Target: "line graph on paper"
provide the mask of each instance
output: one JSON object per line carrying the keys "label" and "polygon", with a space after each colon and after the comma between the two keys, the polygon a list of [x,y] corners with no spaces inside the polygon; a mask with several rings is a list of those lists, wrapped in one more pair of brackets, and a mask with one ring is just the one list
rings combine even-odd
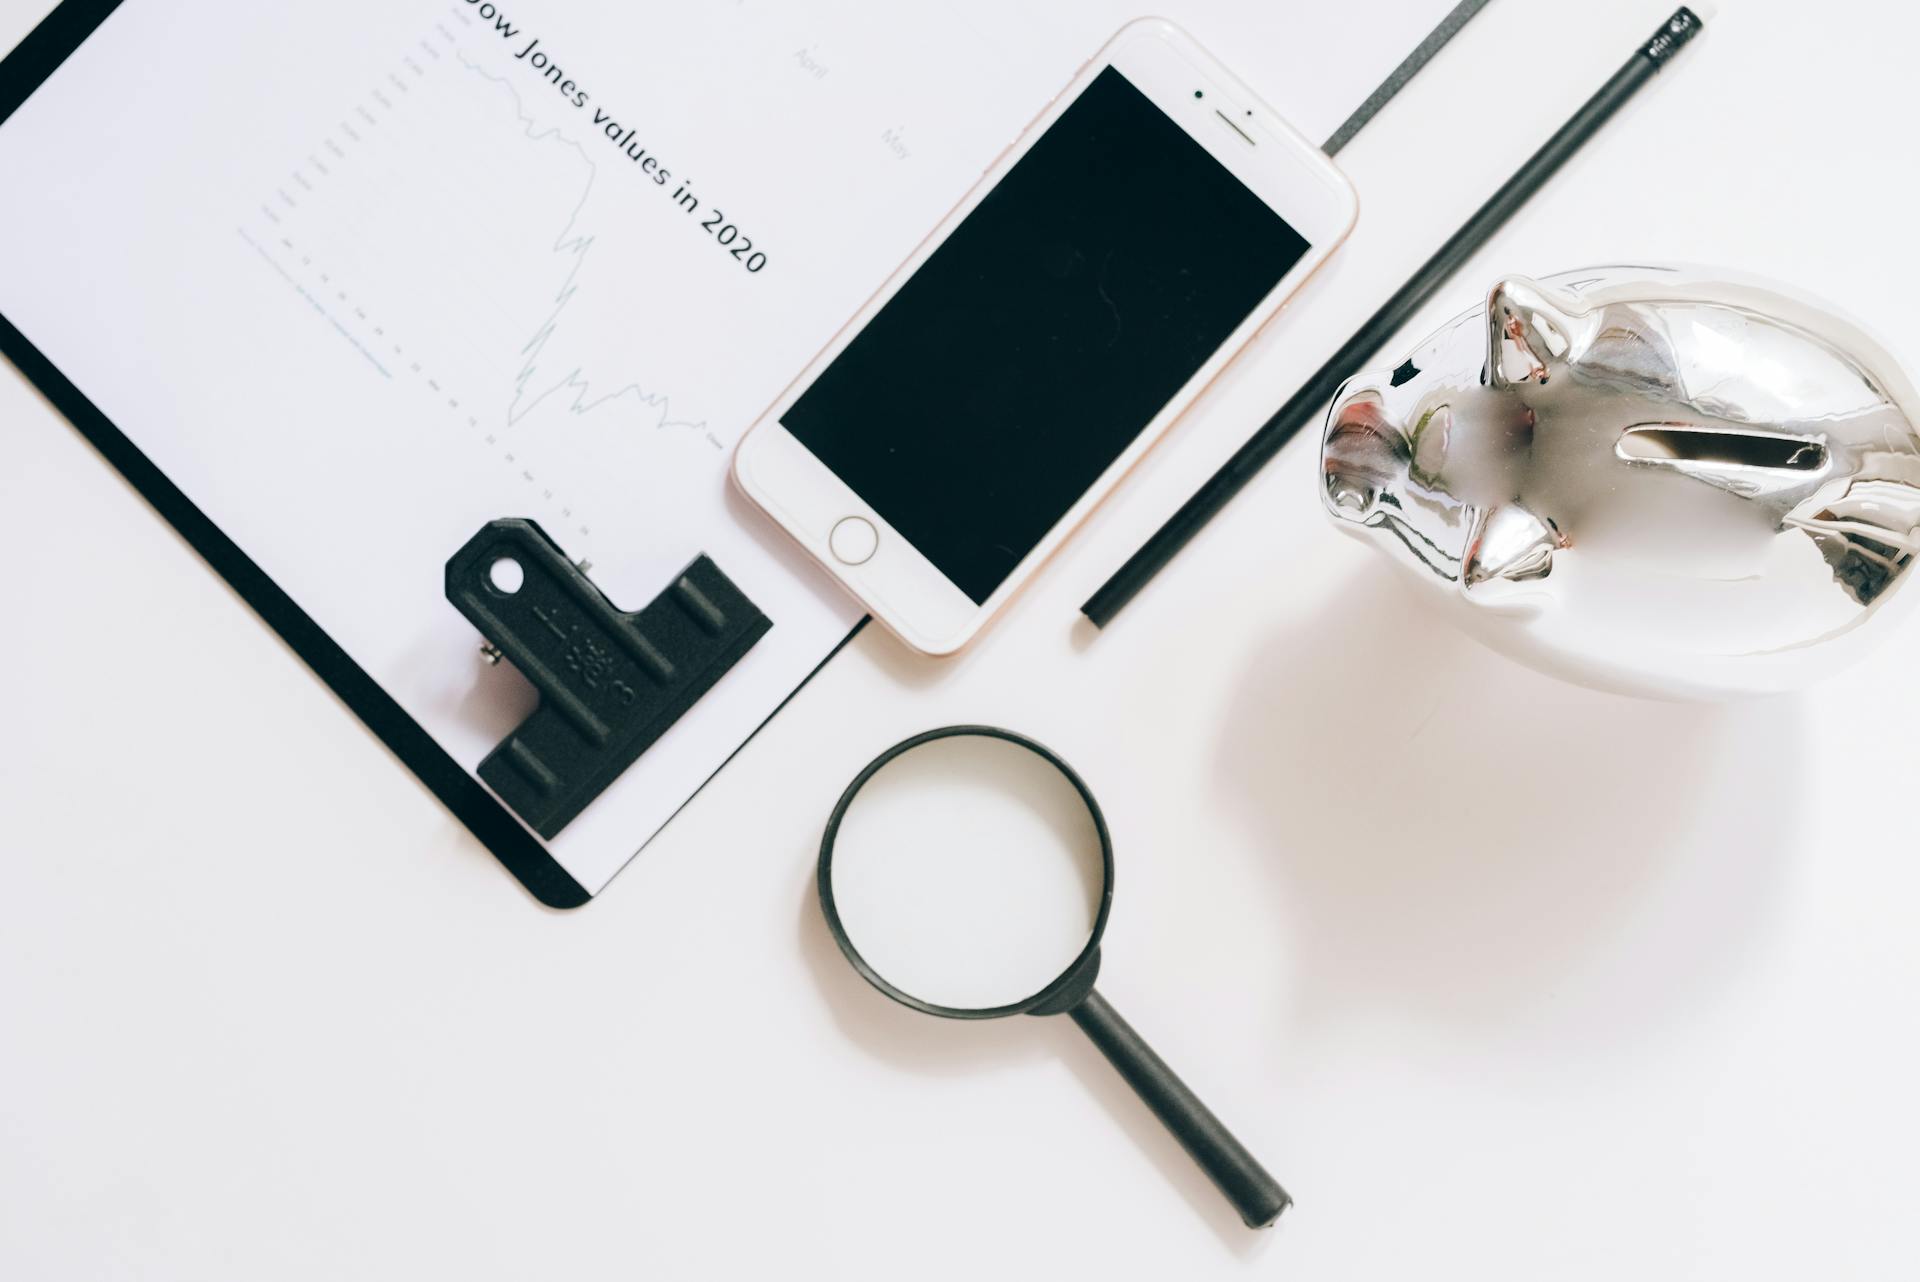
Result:
{"label": "line graph on paper", "polygon": [[635,201],[608,197],[608,177],[580,141],[507,77],[485,66],[462,46],[464,16],[454,11],[396,56],[384,74],[351,101],[305,156],[294,156],[236,228],[243,245],[283,282],[295,300],[354,349],[365,368],[396,387],[394,430],[447,430],[511,468],[555,524],[590,535],[590,517],[568,493],[564,474],[584,457],[646,465],[648,450],[685,451],[691,443],[716,458],[731,444],[670,389],[675,335],[644,286],[660,274],[657,245],[633,216]]}

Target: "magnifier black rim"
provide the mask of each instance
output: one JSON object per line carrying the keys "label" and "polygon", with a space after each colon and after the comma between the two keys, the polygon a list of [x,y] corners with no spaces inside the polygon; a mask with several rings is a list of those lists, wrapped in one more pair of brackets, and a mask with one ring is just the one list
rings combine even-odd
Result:
{"label": "magnifier black rim", "polygon": [[[870,984],[898,1003],[924,1013],[955,1019],[987,1019],[1025,1013],[1048,1002],[1076,979],[1097,953],[1110,911],[1114,873],[1111,839],[1105,817],[1087,784],[1063,758],[1036,740],[1005,728],[986,725],[960,724],[938,727],[903,740],[878,755],[852,780],[832,810],[823,836],[817,870],[817,889],[828,929],[846,958]],[[1059,976],[1029,998],[989,1008],[952,1007],[926,1001],[891,984],[864,959],[847,934],[837,910],[832,889],[831,868],[833,849],[841,823],[857,794],[877,772],[902,754],[935,740],[967,736],[993,738],[1014,744],[1035,754],[1063,775],[1081,797],[1094,823],[1102,859],[1103,885],[1096,917],[1085,946]]]}

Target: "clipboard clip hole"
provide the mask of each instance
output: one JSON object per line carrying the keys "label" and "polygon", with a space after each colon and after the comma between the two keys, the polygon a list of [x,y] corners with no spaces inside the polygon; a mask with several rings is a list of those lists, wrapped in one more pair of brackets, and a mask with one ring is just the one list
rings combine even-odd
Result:
{"label": "clipboard clip hole", "polygon": [[510,596],[518,592],[525,582],[525,571],[520,562],[510,557],[501,557],[492,562],[487,575],[490,586],[498,593]]}

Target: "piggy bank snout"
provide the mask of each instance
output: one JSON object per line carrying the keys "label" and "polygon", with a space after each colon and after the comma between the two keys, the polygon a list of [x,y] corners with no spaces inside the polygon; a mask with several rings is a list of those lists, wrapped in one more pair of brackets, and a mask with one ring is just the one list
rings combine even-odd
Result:
{"label": "piggy bank snout", "polygon": [[1406,472],[1409,451],[1403,434],[1386,416],[1380,391],[1370,383],[1358,379],[1340,391],[1328,416],[1321,452],[1324,503],[1330,514],[1344,521],[1364,521],[1372,513],[1382,493],[1389,491]]}

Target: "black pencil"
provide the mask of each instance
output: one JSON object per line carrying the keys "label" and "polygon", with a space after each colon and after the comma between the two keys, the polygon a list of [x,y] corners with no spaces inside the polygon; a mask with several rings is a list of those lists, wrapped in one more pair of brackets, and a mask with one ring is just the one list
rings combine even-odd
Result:
{"label": "black pencil", "polygon": [[1702,27],[1701,18],[1682,6],[1635,53],[1431,258],[1080,608],[1089,619],[1102,628],[1160,571],[1333,396],[1341,383],[1391,339],[1475,251],[1499,229],[1584,143]]}

